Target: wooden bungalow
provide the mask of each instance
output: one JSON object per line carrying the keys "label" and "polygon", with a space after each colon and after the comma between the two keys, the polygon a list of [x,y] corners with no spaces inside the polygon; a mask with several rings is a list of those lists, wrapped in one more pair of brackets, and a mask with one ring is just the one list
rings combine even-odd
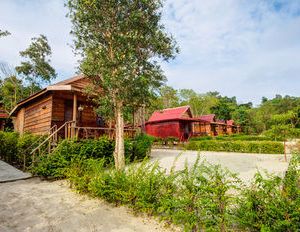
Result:
{"label": "wooden bungalow", "polygon": [[238,133],[238,129],[239,127],[233,124],[233,120],[230,121],[232,124],[228,125],[225,120],[217,120],[215,114],[203,115],[199,117],[193,117],[191,110],[189,106],[181,106],[183,107],[171,108],[162,110],[154,112],[150,118],[146,123],[146,130],[147,134],[157,137],[164,138],[171,137],[175,137],[182,141],[188,140],[191,136],[195,137],[200,136],[213,136],[230,134],[234,133]]}
{"label": "wooden bungalow", "polygon": [[153,136],[162,138],[173,137],[177,138],[181,141],[185,141],[191,136],[193,132],[192,128],[193,118],[192,113],[189,106],[183,106],[181,107],[171,108],[155,111],[146,123],[145,125],[146,133]]}
{"label": "wooden bungalow", "polygon": [[75,135],[75,128],[78,128],[77,133],[79,133],[79,129],[83,127],[88,128],[92,128],[102,126],[103,122],[96,114],[94,111],[92,102],[88,100],[87,96],[85,94],[85,88],[90,84],[89,80],[81,76],[76,76],[49,86],[21,101],[17,104],[10,114],[13,119],[15,132],[16,131],[20,133],[28,132],[39,135],[51,133],[51,132],[60,128],[59,136],[64,137],[71,135],[69,134]]}
{"label": "wooden bungalow", "polygon": [[0,131],[3,131],[5,128],[6,123],[9,116],[7,112],[5,111],[2,103],[0,103]]}
{"label": "wooden bungalow", "polygon": [[226,120],[216,120],[215,124],[216,124],[217,135],[226,135],[227,133],[227,125],[225,121]]}
{"label": "wooden bungalow", "polygon": [[228,135],[233,134],[237,134],[241,132],[241,127],[234,122],[234,120],[227,120],[226,125],[227,123],[227,133]]}
{"label": "wooden bungalow", "polygon": [[193,122],[193,136],[215,136],[217,132],[216,127],[214,124],[215,121],[216,123],[215,114],[209,114],[207,115],[203,115],[199,117],[196,118],[198,121]]}
{"label": "wooden bungalow", "polygon": [[230,135],[236,133],[234,125],[234,120],[227,120],[226,125],[227,123],[227,134]]}

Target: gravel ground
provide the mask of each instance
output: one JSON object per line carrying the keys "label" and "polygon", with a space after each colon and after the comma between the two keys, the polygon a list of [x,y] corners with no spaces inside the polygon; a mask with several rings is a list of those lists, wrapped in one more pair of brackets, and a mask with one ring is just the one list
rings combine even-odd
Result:
{"label": "gravel ground", "polygon": [[0,183],[0,232],[30,232],[34,231],[41,232],[66,232],[74,232],[81,231],[87,232],[91,231],[116,232],[121,232],[142,231],[140,232],[174,231],[163,227],[163,225],[154,220],[146,217],[136,216],[128,209],[124,207],[115,207],[100,200],[96,199],[91,199],[86,196],[80,195],[72,191],[69,187],[66,181],[56,181],[52,182],[46,181],[42,181],[37,178],[22,180],[6,183]]}
{"label": "gravel ground", "polygon": [[[214,164],[219,164],[223,167],[227,168],[231,171],[238,174],[242,181],[246,184],[250,183],[254,175],[258,171],[266,171],[280,176],[284,176],[288,166],[288,162],[284,161],[284,155],[261,154],[241,153],[217,152],[205,152],[189,151],[177,150],[157,149],[153,149],[151,155],[153,161],[158,160],[160,164],[160,166],[169,170],[173,166],[175,158],[179,156],[175,164],[175,169],[179,170],[183,169],[186,161],[191,165],[196,161],[198,155],[200,154],[201,160],[205,160],[209,163]],[[288,161],[290,160],[290,155],[288,155]]]}

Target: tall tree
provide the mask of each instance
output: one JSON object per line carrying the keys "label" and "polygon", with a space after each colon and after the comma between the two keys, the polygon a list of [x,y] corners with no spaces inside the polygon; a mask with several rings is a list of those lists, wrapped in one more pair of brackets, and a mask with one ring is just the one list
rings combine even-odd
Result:
{"label": "tall tree", "polygon": [[31,86],[31,94],[33,94],[36,87],[41,87],[42,83],[49,83],[51,79],[55,79],[56,75],[55,69],[50,65],[51,60],[50,59],[52,53],[51,48],[48,43],[46,36],[42,35],[36,38],[32,38],[32,42],[29,47],[25,50],[20,52],[21,57],[22,57],[26,60],[22,61],[20,65],[16,67],[16,71],[20,74],[24,75],[26,80],[28,81]]}
{"label": "tall tree", "polygon": [[153,94],[153,90],[159,87],[165,81],[165,77],[159,64],[156,59],[161,58],[166,61],[172,58],[177,51],[176,45],[172,37],[165,32],[161,20],[162,1],[160,0],[86,0],[68,0],[67,5],[69,9],[69,16],[73,24],[73,28],[72,33],[75,37],[75,47],[82,56],[82,62],[79,69],[89,78],[93,81],[94,85],[102,89],[100,94],[105,101],[110,102],[114,110],[115,126],[116,131],[114,156],[116,168],[120,170],[124,168],[125,164],[124,155],[124,124],[123,113],[124,107],[132,104],[137,105],[142,105],[146,104]]}

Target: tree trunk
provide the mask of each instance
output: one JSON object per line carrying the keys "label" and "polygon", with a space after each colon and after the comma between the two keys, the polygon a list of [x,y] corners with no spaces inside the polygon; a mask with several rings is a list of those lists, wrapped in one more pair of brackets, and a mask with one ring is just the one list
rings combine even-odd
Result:
{"label": "tree trunk", "polygon": [[115,141],[115,147],[114,154],[115,166],[117,170],[121,170],[124,169],[125,165],[124,145],[124,120],[122,110],[122,103],[120,102],[116,102],[115,109],[115,113],[116,123],[115,128],[116,132]]}

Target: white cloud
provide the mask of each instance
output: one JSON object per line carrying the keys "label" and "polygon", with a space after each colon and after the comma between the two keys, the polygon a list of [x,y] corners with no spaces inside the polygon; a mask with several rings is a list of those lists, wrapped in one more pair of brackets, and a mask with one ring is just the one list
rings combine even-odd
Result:
{"label": "white cloud", "polygon": [[242,101],[254,100],[257,104],[262,96],[272,97],[277,93],[282,94],[299,95],[300,87],[299,73],[300,69],[299,61],[300,57],[300,43],[299,39],[300,33],[300,1],[245,1],[229,0],[225,1],[217,0],[202,1],[192,0],[168,0],[165,9],[164,21],[168,30],[177,38],[181,51],[174,64],[164,65],[170,84],[178,88],[192,88],[202,92],[214,90],[231,96],[235,95]]}
{"label": "white cloud", "polygon": [[[300,63],[300,4],[299,0],[250,0],[167,0],[164,9],[163,20],[166,25],[166,29],[174,35],[182,51],[175,60],[163,66],[171,85],[177,88],[191,88],[203,92],[216,90],[230,96],[236,95],[240,101],[254,101],[258,103],[262,96],[271,97],[278,93],[282,94],[299,95],[300,89]],[[67,45],[73,40],[69,34],[71,24],[66,17],[67,10],[63,5],[63,0],[33,0],[29,1],[21,0],[0,0],[0,29],[7,29],[13,34],[0,40],[0,59],[16,65],[20,62],[19,51],[24,50],[29,44],[31,38],[40,34],[45,34],[48,38],[53,51],[52,62],[60,75],[58,79],[67,78],[75,73],[76,60],[71,48]]]}

